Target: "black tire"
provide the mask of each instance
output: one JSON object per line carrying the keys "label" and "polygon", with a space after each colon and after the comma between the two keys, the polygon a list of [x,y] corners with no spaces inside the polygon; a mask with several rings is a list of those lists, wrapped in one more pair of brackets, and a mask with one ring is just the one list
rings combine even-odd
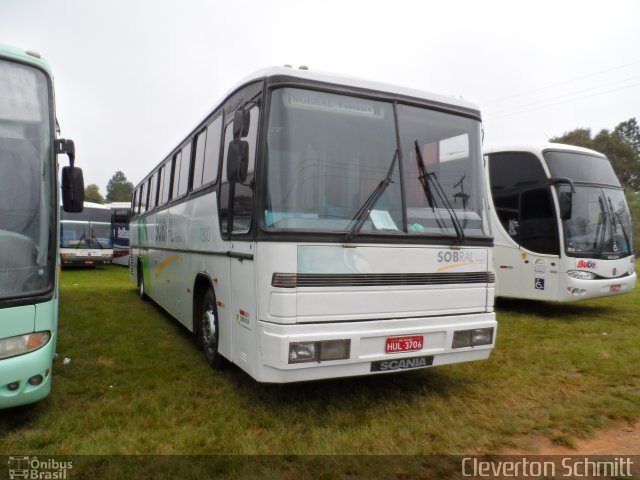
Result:
{"label": "black tire", "polygon": [[144,282],[143,269],[141,264],[139,262],[137,272],[137,277],[138,289],[139,295],[142,300],[147,300],[148,296],[147,296],[145,287]]}
{"label": "black tire", "polygon": [[216,305],[214,293],[211,288],[208,288],[202,297],[197,315],[200,315],[197,319],[195,333],[198,346],[202,348],[207,363],[215,370],[219,370],[222,365],[222,358],[219,352],[219,331]]}

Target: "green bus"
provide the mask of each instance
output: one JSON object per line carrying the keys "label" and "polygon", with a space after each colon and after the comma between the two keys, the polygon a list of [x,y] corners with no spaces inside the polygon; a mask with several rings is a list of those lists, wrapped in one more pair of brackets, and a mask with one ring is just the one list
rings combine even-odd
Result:
{"label": "green bus", "polygon": [[[53,84],[51,70],[37,53],[0,45],[0,409],[35,402],[47,396],[51,388],[52,365],[57,338],[59,289],[59,205],[61,200],[65,211],[82,211],[84,185],[82,171],[74,166],[75,148],[73,141],[59,138],[55,113]],[[68,154],[70,165],[61,169],[62,200],[59,191],[57,154]]]}

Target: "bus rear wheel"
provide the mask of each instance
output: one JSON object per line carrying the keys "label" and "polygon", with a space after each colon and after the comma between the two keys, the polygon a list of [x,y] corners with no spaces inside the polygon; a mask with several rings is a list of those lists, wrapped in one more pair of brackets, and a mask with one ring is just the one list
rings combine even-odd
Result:
{"label": "bus rear wheel", "polygon": [[146,300],[148,298],[146,292],[144,282],[143,269],[141,264],[138,264],[138,269],[137,276],[139,295],[142,300]]}
{"label": "bus rear wheel", "polygon": [[204,355],[210,366],[217,370],[220,369],[222,360],[218,350],[219,342],[219,331],[215,299],[213,291],[209,288],[203,296],[200,311],[200,316],[197,335],[199,336],[199,343],[202,347]]}

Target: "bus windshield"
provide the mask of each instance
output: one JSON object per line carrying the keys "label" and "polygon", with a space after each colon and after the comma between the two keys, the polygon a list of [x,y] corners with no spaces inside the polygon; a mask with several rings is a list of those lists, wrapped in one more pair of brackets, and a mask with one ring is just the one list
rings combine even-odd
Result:
{"label": "bus windshield", "polygon": [[[569,256],[587,256],[591,258],[616,258],[630,255],[632,247],[632,232],[631,219],[623,191],[618,189],[589,186],[576,186],[575,191],[572,195],[572,211],[571,218],[563,221],[566,250]],[[570,192],[570,187],[563,185],[558,187],[559,195]]]}
{"label": "bus windshield", "polygon": [[49,290],[52,286],[54,257],[52,237],[55,233],[52,221],[56,216],[52,211],[51,135],[49,105],[49,84],[45,74],[35,68],[0,59],[0,299],[23,296]]}
{"label": "bus windshield", "polygon": [[61,211],[60,242],[60,248],[77,249],[112,249],[111,228],[111,213],[110,209],[99,205],[94,207],[85,205],[83,212],[76,213],[72,213]]}
{"label": "bus windshield", "polygon": [[[273,92],[269,117],[267,144],[267,174],[263,220],[266,229],[343,233],[350,237],[354,234],[406,236],[434,236],[459,238],[454,224],[456,218],[466,237],[487,237],[488,233],[481,166],[479,122],[468,118],[418,107],[345,95],[292,88],[281,88]],[[430,197],[421,182],[416,153],[416,142],[431,180],[428,184],[437,186],[441,194]]]}

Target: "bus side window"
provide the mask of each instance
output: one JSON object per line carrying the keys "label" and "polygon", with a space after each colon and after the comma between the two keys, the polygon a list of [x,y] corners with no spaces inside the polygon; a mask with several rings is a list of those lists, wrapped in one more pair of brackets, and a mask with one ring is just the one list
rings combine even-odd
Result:
{"label": "bus side window", "polygon": [[172,176],[172,198],[177,198],[179,195],[179,185],[181,166],[181,162],[182,152],[178,151],[173,157]]}
{"label": "bus side window", "polygon": [[140,191],[139,202],[139,206],[138,210],[140,214],[146,212],[147,206],[147,182],[146,182],[141,186]]}
{"label": "bus side window", "polygon": [[158,192],[158,201],[156,205],[161,206],[166,202],[166,198],[164,190],[165,177],[166,173],[165,165],[162,165],[158,171],[157,181],[158,180],[157,186]]}
{"label": "bus side window", "polygon": [[523,247],[536,253],[549,254],[559,254],[559,238],[556,218],[551,196],[549,191],[549,187],[545,186],[525,191],[522,193],[520,201],[520,243]]}
{"label": "bus side window", "polygon": [[220,144],[222,129],[222,115],[219,115],[207,128],[207,133],[205,153],[204,163],[203,178],[202,183],[205,185],[214,182],[217,178],[219,164],[220,150]]}
{"label": "bus side window", "polygon": [[539,160],[535,155],[525,152],[509,152],[490,155],[488,159],[491,193],[498,218],[504,229],[514,241],[520,243],[519,235],[520,229],[520,218],[521,208],[519,202],[522,192],[531,188],[535,185],[546,184],[546,175]]}
{"label": "bus side window", "polygon": [[131,207],[131,211],[132,215],[136,215],[137,213],[137,204],[138,204],[137,200],[139,192],[137,189],[135,190],[134,191],[132,196]]}
{"label": "bus side window", "polygon": [[178,196],[181,196],[188,192],[187,191],[189,186],[189,175],[191,160],[191,143],[188,143],[182,150],[182,157],[180,169],[180,176],[178,190]]}
{"label": "bus side window", "polygon": [[195,152],[193,174],[192,187],[193,191],[203,185],[203,172],[205,149],[206,135],[207,137],[206,130],[204,130],[197,135],[195,139]]}
{"label": "bus side window", "polygon": [[171,200],[171,179],[173,159],[168,159],[170,160],[166,161],[162,168],[163,170],[163,181],[161,193],[161,198],[160,203],[163,205]]}
{"label": "bus side window", "polygon": [[149,177],[148,186],[149,193],[148,198],[147,210],[153,210],[156,204],[156,189],[157,179],[156,181],[157,174],[154,174],[150,179]]}
{"label": "bus side window", "polygon": [[259,112],[258,107],[253,107],[250,111],[250,122],[249,131],[246,140],[249,144],[249,160],[246,180],[242,183],[236,183],[233,201],[233,228],[232,233],[248,233],[251,227],[252,214],[253,210],[254,178],[255,162],[256,144],[259,118],[258,120]]}

